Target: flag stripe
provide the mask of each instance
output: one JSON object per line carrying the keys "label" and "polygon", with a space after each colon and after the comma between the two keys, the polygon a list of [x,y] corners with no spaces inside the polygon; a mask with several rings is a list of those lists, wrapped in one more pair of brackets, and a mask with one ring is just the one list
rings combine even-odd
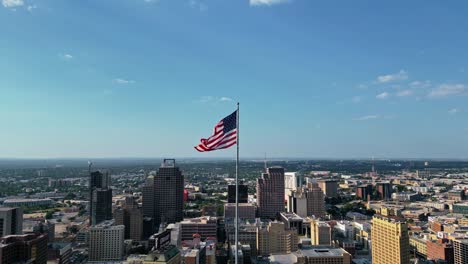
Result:
{"label": "flag stripe", "polygon": [[237,110],[231,114],[220,121],[214,126],[213,133],[210,137],[201,139],[200,144],[194,147],[197,151],[202,152],[206,152],[215,150],[220,149],[225,149],[230,147],[237,143]]}

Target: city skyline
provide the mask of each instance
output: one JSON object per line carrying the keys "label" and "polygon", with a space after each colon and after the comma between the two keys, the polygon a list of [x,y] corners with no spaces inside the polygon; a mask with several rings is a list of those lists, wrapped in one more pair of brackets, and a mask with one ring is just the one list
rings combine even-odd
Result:
{"label": "city skyline", "polygon": [[235,102],[240,101],[240,158],[263,157],[266,151],[268,158],[333,158],[337,159],[372,158],[468,159],[468,108],[466,104],[468,92],[468,39],[466,35],[468,3],[460,1],[445,3],[438,1],[393,1],[389,4],[366,1],[343,3],[314,3],[304,0],[199,1],[135,0],[81,2],[43,0],[2,0],[0,4],[0,23],[4,26],[0,43],[0,117],[4,126],[0,130],[0,158],[145,158],[150,157],[235,158],[234,149],[200,155],[193,148],[221,118],[235,110]]}

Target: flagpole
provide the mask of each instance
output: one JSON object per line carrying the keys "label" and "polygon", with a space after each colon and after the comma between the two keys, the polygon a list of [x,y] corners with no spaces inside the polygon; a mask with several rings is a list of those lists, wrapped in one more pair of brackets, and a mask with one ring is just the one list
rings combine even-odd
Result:
{"label": "flagpole", "polygon": [[239,102],[237,102],[236,120],[237,138],[237,144],[236,142],[237,148],[236,169],[236,179],[235,177],[236,185],[236,197],[235,216],[235,264],[238,264],[238,233],[239,231],[238,204],[239,195],[238,191],[239,187],[238,182],[239,162]]}

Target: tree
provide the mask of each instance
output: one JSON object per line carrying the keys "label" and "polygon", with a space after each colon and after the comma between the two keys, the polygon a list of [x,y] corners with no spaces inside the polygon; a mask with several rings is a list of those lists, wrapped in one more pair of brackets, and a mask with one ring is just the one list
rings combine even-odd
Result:
{"label": "tree", "polygon": [[52,219],[53,215],[53,211],[48,211],[45,216],[45,219]]}

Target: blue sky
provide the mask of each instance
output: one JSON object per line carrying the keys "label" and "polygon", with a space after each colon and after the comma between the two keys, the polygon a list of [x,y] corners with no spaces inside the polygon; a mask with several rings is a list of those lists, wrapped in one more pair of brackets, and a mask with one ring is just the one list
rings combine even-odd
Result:
{"label": "blue sky", "polygon": [[234,110],[236,101],[241,102],[241,157],[263,157],[265,151],[269,157],[385,158],[468,158],[468,1],[399,1],[219,0],[62,0],[0,0],[0,157],[216,157],[234,157],[234,149],[199,155],[193,148],[201,137],[208,137],[219,120]]}

